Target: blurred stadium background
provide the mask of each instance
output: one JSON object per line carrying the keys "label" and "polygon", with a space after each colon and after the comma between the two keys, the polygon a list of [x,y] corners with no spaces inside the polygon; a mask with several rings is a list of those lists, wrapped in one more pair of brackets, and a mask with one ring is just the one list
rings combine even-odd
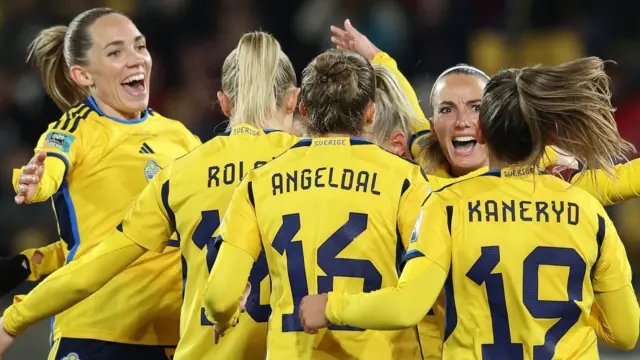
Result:
{"label": "blurred stadium background", "polygon": [[[299,71],[318,53],[331,46],[329,24],[341,25],[347,17],[379,47],[393,56],[418,93],[426,113],[430,113],[428,97],[432,82],[441,71],[459,62],[471,63],[490,74],[501,68],[539,63],[554,64],[585,55],[595,55],[618,62],[609,69],[615,86],[614,94],[619,129],[625,138],[640,146],[640,20],[640,2],[632,0],[105,0],[0,0],[0,157],[2,161],[0,174],[0,255],[7,256],[30,247],[38,247],[58,240],[55,221],[50,203],[22,206],[14,205],[11,171],[29,161],[34,145],[48,123],[58,119],[60,112],[45,95],[38,74],[25,63],[26,48],[39,30],[50,25],[66,24],[77,14],[91,7],[108,6],[121,10],[130,15],[147,38],[154,62],[151,107],[165,115],[182,121],[205,141],[223,128],[221,115],[214,102],[222,62],[244,32],[260,28],[274,34]],[[640,270],[640,199],[609,208],[626,247],[635,270]],[[48,351],[48,323],[44,322],[18,339],[6,359],[45,359]],[[625,354],[603,348],[604,359],[640,359],[640,350]],[[11,297],[2,298],[0,309],[10,303]],[[28,291],[26,284],[20,291]]]}

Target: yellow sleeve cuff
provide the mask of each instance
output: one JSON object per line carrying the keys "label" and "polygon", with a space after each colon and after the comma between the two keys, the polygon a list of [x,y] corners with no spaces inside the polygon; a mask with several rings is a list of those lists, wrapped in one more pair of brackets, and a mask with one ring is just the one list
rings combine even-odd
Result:
{"label": "yellow sleeve cuff", "polygon": [[15,305],[12,305],[5,310],[3,314],[3,318],[4,326],[5,330],[12,336],[16,336],[23,332],[26,328],[22,322],[23,317],[15,307]]}
{"label": "yellow sleeve cuff", "polygon": [[374,57],[371,62],[375,64],[387,67],[392,67],[397,68],[397,64],[395,60],[389,55],[385,52],[378,52]]}
{"label": "yellow sleeve cuff", "polygon": [[329,322],[329,323],[337,325],[344,325],[341,319],[340,315],[343,309],[342,302],[343,297],[341,293],[335,292],[328,292],[328,300],[327,305],[325,309],[325,316]]}

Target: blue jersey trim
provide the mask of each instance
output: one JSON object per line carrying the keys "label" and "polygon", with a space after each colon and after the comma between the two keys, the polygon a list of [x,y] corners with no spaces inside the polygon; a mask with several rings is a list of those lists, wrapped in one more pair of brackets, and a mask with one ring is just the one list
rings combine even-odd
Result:
{"label": "blue jersey trim", "polygon": [[[67,263],[72,262],[80,243],[80,238],[78,229],[76,213],[69,190],[67,181],[65,178],[61,187],[53,197],[54,205],[56,208],[56,216],[57,216],[60,229],[60,235],[67,244],[72,246],[66,259]],[[50,330],[51,334],[50,338],[51,346],[53,346],[54,340],[54,330],[55,316],[50,318]]]}
{"label": "blue jersey trim", "polygon": [[[351,137],[350,139],[349,137],[350,145],[354,146],[355,145],[373,145],[373,143],[365,139],[356,137]],[[310,146],[315,138],[303,138],[291,147],[291,149],[299,147],[305,147]]]}
{"label": "blue jersey trim", "polygon": [[71,262],[75,255],[80,244],[80,238],[78,228],[77,218],[76,213],[71,196],[69,190],[68,183],[65,178],[63,182],[62,189],[63,196],[68,209],[69,215],[69,219],[74,240],[74,244],[69,253],[67,258],[67,262]]}
{"label": "blue jersey trim", "polygon": [[136,120],[127,120],[121,119],[107,115],[100,109],[92,96],[87,99],[91,108],[96,111],[99,115],[119,123],[129,125],[141,123],[147,119],[149,115],[149,110],[145,109],[141,118]]}
{"label": "blue jersey trim", "polygon": [[67,157],[59,153],[55,152],[46,152],[47,156],[50,157],[58,158],[58,159],[62,160],[65,165],[65,169],[63,177],[63,179],[66,179],[69,169],[70,163],[69,165],[69,161]]}
{"label": "blue jersey trim", "polygon": [[410,139],[408,143],[408,148],[410,149],[413,145],[416,140],[424,135],[427,135],[431,133],[431,130],[423,130],[413,134]]}

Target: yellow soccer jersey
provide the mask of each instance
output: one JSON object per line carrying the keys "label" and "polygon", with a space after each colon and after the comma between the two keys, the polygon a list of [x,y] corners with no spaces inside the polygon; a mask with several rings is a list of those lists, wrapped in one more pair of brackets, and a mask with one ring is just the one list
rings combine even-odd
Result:
{"label": "yellow soccer jersey", "polygon": [[589,318],[594,299],[594,292],[608,292],[618,290],[630,284],[631,270],[624,248],[612,223],[600,203],[585,191],[574,187],[569,188],[565,182],[551,175],[537,175],[535,180],[529,171],[502,170],[456,183],[432,194],[426,202],[422,216],[430,220],[422,222],[416,241],[411,244],[406,259],[425,256],[450,274],[445,284],[446,302],[446,323],[443,353],[444,359],[546,359],[559,358],[598,359],[596,334],[589,324]]}
{"label": "yellow soccer jersey", "polygon": [[247,125],[238,125],[209,141],[187,155],[177,160],[150,183],[118,229],[131,240],[152,251],[161,252],[165,250],[172,232],[177,231],[182,257],[185,284],[180,329],[181,338],[174,359],[220,359],[249,360],[265,358],[267,324],[270,313],[269,300],[270,286],[265,258],[262,254],[253,268],[250,278],[253,290],[247,306],[247,313],[243,314],[237,327],[228,333],[220,344],[213,345],[213,326],[204,315],[202,294],[217,254],[217,249],[213,244],[221,218],[225,213],[235,187],[249,170],[262,165],[284,152],[296,142],[297,138],[284,132],[257,129]]}
{"label": "yellow soccer jersey", "polygon": [[[154,175],[173,161],[199,145],[199,140],[180,123],[148,110],[140,120],[126,121],[109,117],[103,114],[91,97],[68,111],[42,135],[35,150],[47,152],[48,156],[60,159],[66,166],[65,177],[60,188],[52,197],[61,237],[66,244],[67,262],[77,259],[101,242],[120,222],[125,213]],[[175,345],[178,340],[179,306],[181,299],[181,274],[179,252],[174,247],[161,254],[149,254],[144,256],[104,287],[87,299],[55,317],[53,324],[53,337],[86,338],[115,342],[156,345]]]}
{"label": "yellow soccer jersey", "polygon": [[331,326],[315,335],[304,334],[299,318],[299,304],[304,295],[322,293],[336,289],[350,293],[367,292],[398,284],[398,258],[406,249],[420,206],[428,191],[424,174],[418,165],[396,156],[364,140],[352,138],[317,138],[302,140],[277,159],[249,174],[237,189],[220,231],[219,239],[245,251],[256,260],[264,248],[272,283],[271,305],[272,315],[269,321],[268,359],[422,359],[416,328],[385,332],[370,331],[346,326]]}

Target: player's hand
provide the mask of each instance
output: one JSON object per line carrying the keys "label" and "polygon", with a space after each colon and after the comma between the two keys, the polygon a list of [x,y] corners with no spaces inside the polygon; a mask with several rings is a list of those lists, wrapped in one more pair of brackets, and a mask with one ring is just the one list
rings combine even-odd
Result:
{"label": "player's hand", "polygon": [[14,340],[14,337],[7,332],[4,327],[4,321],[1,317],[0,320],[0,356],[2,356],[7,350],[11,345]]}
{"label": "player's hand", "polygon": [[219,327],[217,326],[219,325],[214,325],[213,331],[214,333],[214,344],[218,344],[221,338],[223,337],[226,330]]}
{"label": "player's hand", "polygon": [[[251,285],[248,281],[244,292],[240,299],[239,308],[239,313],[244,313],[246,310],[246,306],[247,300],[251,292]],[[226,330],[222,328],[215,324],[213,329],[214,335],[214,344],[218,344],[220,340],[225,334]],[[239,322],[239,317],[238,315],[233,323],[232,327],[235,327]]]}
{"label": "player's hand", "polygon": [[17,204],[27,203],[32,199],[36,192],[44,172],[44,163],[47,156],[46,152],[38,152],[23,169],[18,181],[18,193],[15,198],[16,205]]}
{"label": "player's hand", "polygon": [[382,51],[375,46],[367,37],[359,32],[350,22],[347,18],[344,23],[344,29],[334,26],[330,27],[332,34],[331,41],[336,45],[338,49],[355,52],[363,56],[371,61],[376,55]]}
{"label": "player's hand", "polygon": [[316,334],[319,329],[327,327],[329,323],[325,315],[325,311],[328,300],[328,294],[311,295],[305,296],[300,303],[300,311],[299,315],[301,323],[305,331],[310,334]]}
{"label": "player's hand", "polygon": [[250,297],[251,289],[251,284],[249,281],[246,286],[245,290],[240,300],[239,307],[240,312],[243,313],[246,311],[246,306],[249,295]]}

